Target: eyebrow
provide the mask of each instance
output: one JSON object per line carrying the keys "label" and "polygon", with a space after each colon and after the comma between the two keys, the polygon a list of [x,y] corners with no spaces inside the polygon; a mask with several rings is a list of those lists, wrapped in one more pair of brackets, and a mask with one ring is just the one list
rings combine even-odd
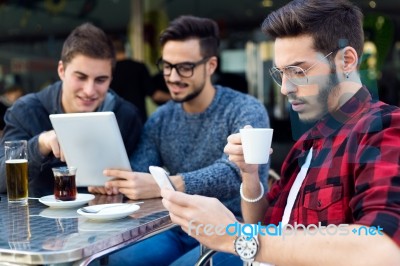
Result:
{"label": "eyebrow", "polygon": [[[74,71],[74,73],[85,77],[86,77],[90,76],[82,72],[78,71]],[[106,78],[110,78],[110,76],[108,75],[103,75],[99,76],[96,76],[95,79],[97,79],[102,78],[102,79]]]}
{"label": "eyebrow", "polygon": [[188,64],[194,64],[194,62],[187,61],[176,63],[174,64],[167,61],[163,59],[162,60],[163,62],[169,64],[169,65],[173,65]]}
{"label": "eyebrow", "polygon": [[[291,66],[299,66],[305,63],[305,61],[296,61],[291,64],[289,64],[283,67],[283,69],[288,67]],[[278,68],[275,64],[274,67],[280,70],[282,69],[280,68]]]}
{"label": "eyebrow", "polygon": [[88,76],[88,75],[82,72],[78,71],[74,71],[74,73],[80,75],[84,76]]}

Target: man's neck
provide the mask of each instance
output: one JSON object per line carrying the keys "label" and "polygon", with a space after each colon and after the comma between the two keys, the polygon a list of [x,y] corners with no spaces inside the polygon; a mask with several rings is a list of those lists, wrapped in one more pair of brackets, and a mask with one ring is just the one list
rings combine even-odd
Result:
{"label": "man's neck", "polygon": [[216,89],[209,83],[198,96],[191,100],[183,103],[183,108],[186,112],[191,113],[201,113],[205,111],[211,104],[214,98],[216,93]]}
{"label": "man's neck", "polygon": [[328,106],[330,106],[330,112],[340,109],[349,99],[353,97],[362,86],[362,84],[360,80],[355,80],[357,81],[349,81],[341,82],[337,91],[333,92],[333,93],[329,99],[330,103],[328,103]]}

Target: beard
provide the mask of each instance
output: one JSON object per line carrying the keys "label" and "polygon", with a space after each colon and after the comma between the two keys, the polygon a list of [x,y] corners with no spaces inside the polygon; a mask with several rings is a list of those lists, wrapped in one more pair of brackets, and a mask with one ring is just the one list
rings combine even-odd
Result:
{"label": "beard", "polygon": [[[318,115],[314,117],[306,117],[300,118],[300,115],[298,114],[301,122],[308,126],[311,126],[324,117],[329,113],[329,107],[328,103],[329,99],[338,89],[339,80],[337,76],[335,66],[331,66],[331,71],[326,84],[322,85],[318,91],[317,100],[320,104],[321,109]],[[307,98],[298,98],[294,95],[288,95],[288,99],[296,100],[300,100],[306,102],[307,102]]]}
{"label": "beard", "polygon": [[338,89],[339,80],[336,73],[335,74],[334,69],[332,69],[328,82],[325,86],[320,89],[318,97],[318,101],[322,103],[322,117],[329,113],[329,104],[328,106],[329,97],[336,93]]}
{"label": "beard", "polygon": [[204,87],[204,83],[200,86],[196,86],[193,91],[183,98],[179,99],[175,98],[172,98],[173,101],[178,103],[182,103],[190,101],[194,99],[203,91]]}
{"label": "beard", "polygon": [[[182,99],[172,97],[173,102],[182,103],[190,101],[194,99],[199,95],[200,95],[203,90],[204,90],[205,84],[205,78],[206,80],[205,74],[203,80],[200,84],[194,84],[193,87],[193,91],[191,92],[183,98],[180,98]],[[180,84],[175,84],[177,85],[181,84],[179,83]]]}

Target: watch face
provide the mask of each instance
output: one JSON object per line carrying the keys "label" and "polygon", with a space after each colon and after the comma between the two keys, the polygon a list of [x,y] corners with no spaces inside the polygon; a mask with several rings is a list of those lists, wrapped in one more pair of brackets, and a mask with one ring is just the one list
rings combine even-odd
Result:
{"label": "watch face", "polygon": [[250,260],[254,258],[257,252],[258,248],[258,244],[255,238],[253,237],[249,239],[248,238],[247,236],[241,236],[236,239],[235,244],[235,249],[238,255],[244,260]]}

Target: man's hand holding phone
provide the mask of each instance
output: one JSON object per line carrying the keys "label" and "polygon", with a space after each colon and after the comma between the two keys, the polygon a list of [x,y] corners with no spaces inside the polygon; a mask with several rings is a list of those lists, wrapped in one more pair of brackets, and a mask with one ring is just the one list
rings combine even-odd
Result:
{"label": "man's hand holding phone", "polygon": [[176,189],[169,177],[168,173],[162,168],[157,166],[150,166],[149,169],[150,172],[153,177],[157,183],[159,185],[160,189],[165,188],[173,190],[177,190]]}

